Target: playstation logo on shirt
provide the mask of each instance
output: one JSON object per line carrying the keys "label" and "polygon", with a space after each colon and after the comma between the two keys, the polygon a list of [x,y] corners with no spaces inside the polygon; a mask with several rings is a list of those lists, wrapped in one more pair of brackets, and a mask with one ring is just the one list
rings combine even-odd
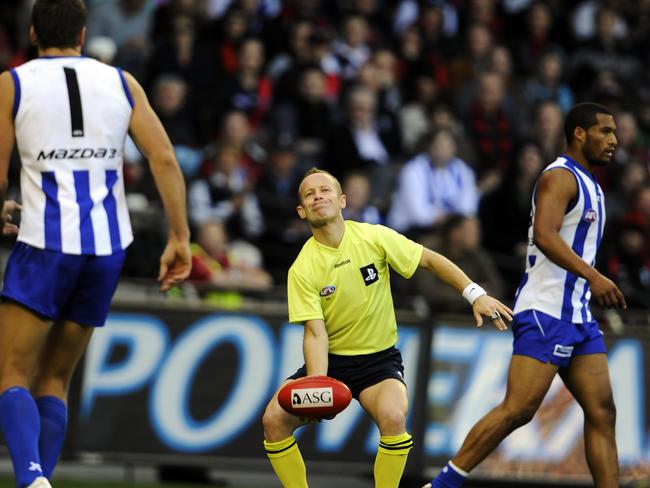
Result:
{"label": "playstation logo on shirt", "polygon": [[379,276],[378,277],[378,272],[373,262],[370,264],[360,268],[360,270],[364,280],[365,285],[367,286],[377,281]]}

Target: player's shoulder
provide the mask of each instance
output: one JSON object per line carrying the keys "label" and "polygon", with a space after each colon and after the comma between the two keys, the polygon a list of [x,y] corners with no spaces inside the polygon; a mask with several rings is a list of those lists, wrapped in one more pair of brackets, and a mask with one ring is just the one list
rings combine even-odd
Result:
{"label": "player's shoulder", "polygon": [[0,74],[0,99],[2,99],[4,105],[4,100],[8,102],[13,102],[14,98],[15,86],[13,76],[10,71],[6,70]]}
{"label": "player's shoulder", "polygon": [[359,222],[351,220],[345,220],[346,232],[350,234],[348,241],[349,245],[363,245],[363,243],[374,242],[378,239],[378,231],[380,232],[378,224],[372,224],[363,222]]}
{"label": "player's shoulder", "polygon": [[567,157],[561,155],[543,169],[540,178],[548,179],[567,178],[575,181],[576,173],[575,164]]}
{"label": "player's shoulder", "polygon": [[352,220],[345,220],[346,229],[354,233],[363,236],[373,235],[380,229],[378,228],[385,227],[380,224],[373,224],[364,222],[360,222]]}
{"label": "player's shoulder", "polygon": [[0,73],[0,83],[7,84],[9,83],[13,85],[13,76],[10,70],[7,70]]}
{"label": "player's shoulder", "polygon": [[315,248],[315,239],[312,235],[304,244],[289,269],[289,273],[293,272],[300,271],[313,259]]}
{"label": "player's shoulder", "polygon": [[565,195],[572,196],[578,191],[578,175],[569,163],[560,158],[545,168],[539,177],[536,186],[536,194],[543,193],[547,193],[557,195]]}

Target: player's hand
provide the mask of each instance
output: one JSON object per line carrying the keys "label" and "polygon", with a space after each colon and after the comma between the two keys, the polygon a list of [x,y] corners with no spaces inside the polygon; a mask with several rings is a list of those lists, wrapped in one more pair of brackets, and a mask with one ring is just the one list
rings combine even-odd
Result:
{"label": "player's hand", "polygon": [[513,311],[498,300],[488,295],[483,295],[476,299],[473,304],[473,311],[476,321],[477,328],[483,326],[483,316],[488,317],[495,327],[499,330],[507,330],[507,326],[504,320],[505,319],[510,322],[512,318]]}
{"label": "player's hand", "polygon": [[159,274],[157,280],[160,284],[160,291],[163,292],[168,290],[173,286],[178,284],[185,280],[190,275],[191,269],[191,253],[188,240],[180,240],[170,237],[168,242],[161,256]]}
{"label": "player's hand", "polygon": [[621,308],[626,309],[627,307],[624,296],[620,290],[614,282],[603,275],[597,272],[589,281],[592,294],[599,304],[600,305],[607,308]]}
{"label": "player's hand", "polygon": [[16,211],[20,211],[22,208],[22,206],[16,202],[12,200],[8,200],[4,202],[4,205],[0,217],[2,224],[2,235],[16,235],[19,230],[18,226],[12,223],[13,218],[12,213]]}
{"label": "player's hand", "polygon": [[[321,423],[323,419],[319,418],[309,417],[299,417],[299,419],[304,425]],[[327,420],[333,418],[332,416],[331,418],[325,420]]]}

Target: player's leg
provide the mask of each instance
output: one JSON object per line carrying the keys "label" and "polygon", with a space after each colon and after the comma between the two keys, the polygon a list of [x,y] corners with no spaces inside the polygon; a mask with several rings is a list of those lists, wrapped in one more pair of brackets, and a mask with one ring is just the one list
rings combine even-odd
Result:
{"label": "player's leg", "polygon": [[359,396],[359,401],[378,426],[381,436],[374,468],[375,486],[379,488],[397,488],[404,470],[409,452],[413,446],[412,437],[406,431],[406,418],[408,411],[408,399],[406,387],[403,382],[393,378],[389,378],[364,389]]}
{"label": "player's leg", "polygon": [[52,326],[51,321],[39,316],[20,305],[10,301],[6,301],[0,305],[0,425],[13,463],[15,476],[18,486],[29,486],[41,473],[41,462],[38,449],[40,422],[38,410],[29,389],[37,368],[38,360]]}
{"label": "player's leg", "polygon": [[67,280],[70,284],[69,291],[58,315],[62,320],[54,326],[46,344],[39,363],[39,373],[34,381],[32,392],[37,401],[41,418],[41,436],[39,444],[44,473],[49,476],[54,470],[64,439],[67,423],[67,393],[71,378],[78,362],[86,348],[95,327],[102,327],[106,320],[112,298],[118,283],[125,255],[124,251],[118,251],[110,255],[102,256],[83,255],[79,256],[65,255],[60,258]]}
{"label": "player's leg", "polygon": [[596,488],[613,488],[619,486],[618,477],[619,476],[617,450],[615,439],[615,430],[616,412],[612,392],[606,354],[574,355],[569,367],[560,370],[560,374],[565,384],[581,406],[584,412],[584,432],[586,457]]}
{"label": "player's leg", "polygon": [[529,422],[533,417],[550,386],[558,367],[549,363],[544,363],[531,357],[520,355],[513,355],[510,365],[505,400],[482,418],[470,431],[457,454],[429,486],[438,487],[458,487],[462,485],[468,473],[492,452],[504,438],[517,428]]}
{"label": "player's leg", "polygon": [[94,328],[89,326],[84,326],[70,321],[66,321],[53,327],[40,357],[38,373],[32,385],[32,394],[37,404],[40,417],[41,427],[39,442],[39,451],[44,475],[49,479],[53,472],[64,441],[67,424],[67,395],[73,373],[92,335]]}
{"label": "player's leg", "polygon": [[289,381],[285,381],[275,393],[267,406],[262,419],[264,432],[264,447],[273,468],[279,480],[284,488],[307,488],[306,468],[296,440],[293,434],[296,428],[307,423],[305,420],[289,414],[280,405],[277,398],[279,390]]}

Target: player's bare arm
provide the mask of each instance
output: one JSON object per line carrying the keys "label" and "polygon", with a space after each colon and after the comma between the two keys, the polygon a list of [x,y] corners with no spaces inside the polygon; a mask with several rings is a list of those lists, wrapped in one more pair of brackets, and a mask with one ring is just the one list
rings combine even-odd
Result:
{"label": "player's bare arm", "polygon": [[168,242],[160,260],[160,269],[158,279],[161,283],[161,291],[164,291],[187,278],[191,270],[191,254],[189,246],[189,232],[186,207],[186,194],[183,176],[175,157],[172,145],[159,119],[150,105],[144,91],[138,82],[129,73],[124,73],[134,101],[134,106],[130,126],[130,134],[149,162],[157,188],[161,196],[168,220],[169,229]]}
{"label": "player's bare arm", "polygon": [[303,350],[307,375],[326,375],[328,370],[328,362],[329,340],[323,319],[315,319],[313,320],[307,320],[304,325]]}
{"label": "player's bare arm", "polygon": [[574,274],[582,277],[588,281],[593,295],[601,306],[626,308],[624,296],[613,282],[601,274],[592,266],[580,258],[562,238],[559,233],[565,212],[570,202],[576,198],[578,193],[577,184],[574,176],[567,170],[559,168],[545,172],[539,179],[536,190],[536,205],[535,224],[533,230],[534,241],[538,248],[552,261],[559,266]]}
{"label": "player's bare arm", "polygon": [[[420,261],[419,266],[426,269],[434,274],[461,293],[468,285],[472,284],[472,280],[456,265],[451,261],[440,254],[425,248]],[[490,317],[493,324],[500,330],[506,330],[507,326],[503,319],[512,320],[512,310],[498,300],[488,295],[482,295],[473,302],[472,306],[477,326],[480,327],[483,325],[483,316]]]}
{"label": "player's bare arm", "polygon": [[[6,71],[0,75],[0,208],[2,208],[5,200],[6,192],[8,185],[8,169],[14,145],[15,132],[12,113],[14,100],[14,85],[13,80],[9,71]],[[4,212],[0,218],[0,228],[4,228]]]}

